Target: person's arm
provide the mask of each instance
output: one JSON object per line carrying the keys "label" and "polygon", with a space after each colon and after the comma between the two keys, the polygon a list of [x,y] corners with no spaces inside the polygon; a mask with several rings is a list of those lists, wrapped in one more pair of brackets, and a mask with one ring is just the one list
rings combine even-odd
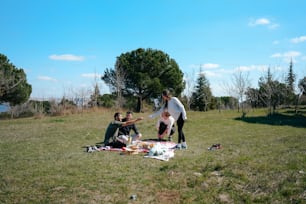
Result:
{"label": "person's arm", "polygon": [[171,115],[169,118],[169,122],[167,128],[167,135],[170,136],[171,130],[173,125],[174,125],[175,120]]}
{"label": "person's arm", "polygon": [[139,118],[132,120],[128,120],[130,121],[123,122],[123,126],[127,126],[128,125],[133,124],[141,120],[143,120],[143,117],[139,117]]}
{"label": "person's arm", "polygon": [[164,104],[159,110],[150,115],[149,114],[149,118],[153,119],[154,118],[159,115],[161,115],[161,114],[164,110]]}
{"label": "person's arm", "polygon": [[135,124],[132,124],[131,130],[132,129],[133,130],[135,134],[139,134],[139,132]]}
{"label": "person's arm", "polygon": [[159,130],[160,122],[161,122],[161,118],[159,118],[156,124],[156,129]]}

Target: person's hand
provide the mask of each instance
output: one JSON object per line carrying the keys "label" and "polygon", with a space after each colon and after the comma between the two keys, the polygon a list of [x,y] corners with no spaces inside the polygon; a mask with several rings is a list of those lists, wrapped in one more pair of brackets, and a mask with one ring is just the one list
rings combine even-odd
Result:
{"label": "person's hand", "polygon": [[139,120],[137,121],[145,119],[142,117],[140,117],[136,119]]}

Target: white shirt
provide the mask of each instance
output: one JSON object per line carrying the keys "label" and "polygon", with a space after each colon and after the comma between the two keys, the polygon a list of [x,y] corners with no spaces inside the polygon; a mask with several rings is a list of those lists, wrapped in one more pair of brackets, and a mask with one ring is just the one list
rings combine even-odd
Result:
{"label": "white shirt", "polygon": [[[174,118],[176,122],[182,112],[182,116],[183,120],[186,120],[187,118],[186,112],[183,104],[175,97],[171,97],[169,101],[168,99],[168,106],[167,110],[173,118]],[[166,110],[165,105],[163,105],[158,111],[154,113],[149,116],[150,118],[154,118],[162,113],[162,111]]]}
{"label": "white shirt", "polygon": [[162,122],[167,125],[167,135],[169,136],[171,131],[170,131],[173,125],[174,125],[175,120],[171,115],[167,118],[165,118],[161,116],[157,122],[156,127],[158,131],[159,129],[160,123]]}

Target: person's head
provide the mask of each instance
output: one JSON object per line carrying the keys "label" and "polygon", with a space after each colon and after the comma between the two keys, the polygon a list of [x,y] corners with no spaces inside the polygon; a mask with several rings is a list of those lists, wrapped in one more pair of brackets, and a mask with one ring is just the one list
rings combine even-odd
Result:
{"label": "person's head", "polygon": [[163,119],[164,118],[168,118],[170,115],[171,114],[167,111],[163,111],[162,114]]}
{"label": "person's head", "polygon": [[114,120],[121,121],[122,119],[122,114],[120,112],[116,112],[114,115]]}
{"label": "person's head", "polygon": [[127,111],[126,114],[126,118],[127,120],[131,120],[133,117],[133,112],[129,111]]}
{"label": "person's head", "polygon": [[166,90],[163,90],[162,94],[162,98],[165,100],[169,100],[171,98],[171,94],[169,90],[165,89]]}

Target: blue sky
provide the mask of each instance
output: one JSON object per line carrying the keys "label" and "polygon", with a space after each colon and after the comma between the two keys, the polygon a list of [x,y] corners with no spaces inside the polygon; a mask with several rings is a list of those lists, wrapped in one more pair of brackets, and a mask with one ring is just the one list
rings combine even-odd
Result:
{"label": "blue sky", "polygon": [[259,77],[265,75],[269,66],[275,79],[283,81],[288,71],[289,63],[292,58],[294,65],[293,69],[297,77],[297,81],[306,75],[306,0],[171,0],[60,0],[1,0],[1,12],[0,53],[5,54],[14,65],[26,71],[28,81],[32,86],[32,98],[43,98],[74,97],[81,94],[88,95],[97,81],[100,86],[101,94],[109,92],[109,88],[103,84],[100,78],[106,68],[113,68],[117,57],[124,53],[140,48],[151,48],[163,51],[176,61],[188,81],[192,82],[197,78],[200,67],[209,81],[214,96],[228,95],[225,84],[231,84],[233,74],[239,70],[246,73],[249,77],[252,87],[256,87]]}

